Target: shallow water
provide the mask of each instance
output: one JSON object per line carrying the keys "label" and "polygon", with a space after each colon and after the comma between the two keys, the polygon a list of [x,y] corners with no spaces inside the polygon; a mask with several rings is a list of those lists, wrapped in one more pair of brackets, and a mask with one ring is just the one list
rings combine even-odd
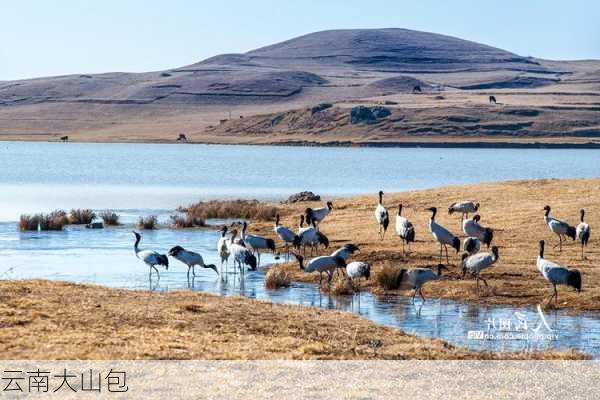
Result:
{"label": "shallow water", "polygon": [[436,187],[444,185],[513,179],[566,177],[590,177],[598,175],[597,160],[600,156],[600,149],[498,149],[400,148],[347,148],[149,144],[118,144],[19,142],[0,142],[0,220],[16,220],[20,214],[63,208],[174,209],[180,205],[201,199],[232,197],[277,199],[302,190],[311,190],[322,195],[344,195]]}
{"label": "shallow water", "polygon": [[[437,337],[455,344],[475,349],[500,350],[518,350],[556,348],[575,348],[592,354],[600,359],[600,319],[598,315],[569,316],[562,312],[546,312],[545,319],[552,332],[543,325],[539,334],[556,334],[556,339],[510,340],[480,340],[467,337],[470,330],[498,334],[503,321],[510,320],[513,325],[526,320],[529,334],[542,323],[535,308],[522,309],[507,307],[472,305],[446,300],[428,300],[423,304],[419,299],[413,305],[408,298],[400,296],[379,297],[366,292],[349,296],[330,296],[311,284],[297,283],[288,288],[269,290],[264,287],[264,271],[248,272],[242,282],[237,275],[228,274],[227,282],[222,282],[212,270],[197,269],[198,276],[189,284],[186,275],[187,267],[171,258],[169,271],[160,268],[161,278],[149,280],[148,268],[133,256],[131,226],[112,229],[94,230],[69,226],[64,232],[41,232],[19,233],[14,223],[1,223],[0,228],[0,254],[2,261],[1,278],[41,278],[98,284],[129,289],[175,290],[188,288],[190,284],[194,290],[224,295],[239,295],[281,303],[306,305],[354,312],[375,322],[427,337]],[[219,233],[211,230],[176,230],[162,229],[155,231],[144,231],[141,247],[166,253],[171,246],[178,244],[204,254],[206,262],[218,265],[215,248]],[[263,255],[263,265],[276,262],[271,255]]]}
{"label": "shallow water", "polygon": [[[89,283],[133,289],[174,290],[187,288],[186,267],[172,259],[169,271],[161,270],[161,280],[149,282],[147,268],[133,254],[132,224],[139,216],[155,214],[164,222],[177,206],[202,199],[234,197],[241,198],[280,199],[299,190],[312,190],[322,195],[344,195],[425,188],[454,184],[512,179],[597,176],[596,161],[600,155],[600,150],[494,149],[311,148],[289,147],[129,144],[84,144],[0,142],[0,279],[39,278]],[[428,337],[438,337],[473,349],[516,350],[539,348],[576,348],[600,358],[600,315],[569,316],[561,312],[546,313],[543,323],[536,309],[472,305],[446,300],[430,300],[413,306],[407,298],[398,296],[377,297],[369,293],[332,297],[309,284],[297,284],[285,289],[265,290],[262,271],[248,273],[242,285],[232,275],[225,284],[211,270],[202,270],[194,281],[193,289],[224,295],[242,295],[281,303],[298,304],[352,311],[376,322]],[[18,232],[15,222],[20,214],[78,207],[117,210],[126,226],[101,230],[69,227],[62,232]],[[202,253],[208,263],[217,263],[216,252],[217,233],[210,230],[161,230],[145,232],[141,247],[166,253],[171,246],[179,245]],[[528,334],[536,327],[540,334],[556,335],[556,340],[511,340],[507,339],[481,340],[467,337],[470,330],[499,335],[509,320],[511,324],[528,324]],[[263,264],[275,262],[272,256],[263,256]]]}

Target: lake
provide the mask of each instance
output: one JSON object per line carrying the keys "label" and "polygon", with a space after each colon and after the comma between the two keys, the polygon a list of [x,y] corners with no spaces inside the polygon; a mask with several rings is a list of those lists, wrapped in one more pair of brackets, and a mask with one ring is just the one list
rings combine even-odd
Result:
{"label": "lake", "polygon": [[[166,222],[177,206],[202,199],[221,198],[252,198],[278,200],[301,190],[311,190],[324,196],[332,196],[426,188],[455,184],[513,179],[598,176],[597,162],[600,150],[496,149],[340,148],[195,145],[40,143],[1,142],[0,148],[0,218],[0,279],[39,278],[98,284],[131,289],[174,290],[187,288],[186,267],[171,258],[169,271],[162,269],[160,281],[148,281],[148,268],[133,256],[132,226],[139,216],[154,214]],[[445,300],[431,300],[413,305],[403,296],[378,297],[366,292],[350,296],[328,296],[311,284],[295,284],[290,288],[270,290],[264,288],[264,271],[250,272],[242,283],[233,276],[225,283],[211,270],[198,270],[199,275],[192,283],[193,289],[223,295],[241,295],[283,303],[298,304],[351,311],[377,322],[428,337],[437,337],[474,349],[511,350],[555,348],[576,348],[600,357],[600,318],[594,314],[570,316],[562,312],[553,312],[543,317],[555,338],[528,340],[503,339],[477,340],[469,337],[469,331],[490,332],[490,324],[510,319],[524,320],[539,329],[541,317],[536,309],[477,305]],[[126,225],[116,228],[93,230],[71,226],[60,232],[19,232],[15,224],[20,214],[78,207],[117,210]],[[210,230],[160,230],[143,232],[141,247],[166,252],[171,246],[179,245],[203,253],[207,262],[218,264],[216,253],[217,232]],[[272,256],[264,256],[263,264],[276,262]]]}

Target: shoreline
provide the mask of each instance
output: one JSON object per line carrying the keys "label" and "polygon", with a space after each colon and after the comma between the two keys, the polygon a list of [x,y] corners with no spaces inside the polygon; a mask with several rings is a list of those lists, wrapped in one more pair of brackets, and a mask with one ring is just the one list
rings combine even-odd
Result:
{"label": "shoreline", "polygon": [[[3,345],[3,359],[216,359],[224,360],[311,359],[527,359],[589,359],[587,355],[572,350],[564,351],[503,352],[473,351],[452,345],[442,340],[422,338],[397,329],[380,325],[351,313],[302,306],[277,304],[241,297],[224,297],[185,290],[166,293],[145,291],[131,291],[55,281],[35,280],[13,281],[1,280],[0,285],[0,325],[0,341]],[[67,297],[73,300],[65,303]]]}
{"label": "shoreline", "polygon": [[0,137],[0,142],[38,142],[72,144],[160,144],[183,145],[209,145],[232,146],[269,146],[294,147],[375,148],[445,148],[452,149],[456,148],[463,149],[600,149],[600,142],[565,142],[543,141],[502,141],[488,140],[466,141],[380,141],[375,142],[353,141],[329,141],[323,142],[294,140],[266,142],[246,142],[242,141],[234,143],[223,141],[197,141],[191,140],[185,143],[164,139],[120,140],[71,140],[65,143],[58,140],[15,138],[4,138]]}

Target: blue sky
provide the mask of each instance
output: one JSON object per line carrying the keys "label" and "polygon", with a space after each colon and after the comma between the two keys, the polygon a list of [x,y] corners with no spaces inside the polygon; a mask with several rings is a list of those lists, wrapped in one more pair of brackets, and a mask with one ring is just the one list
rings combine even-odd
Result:
{"label": "blue sky", "polygon": [[469,1],[465,0],[443,1],[414,0],[410,1],[346,0],[313,1],[229,0],[224,1],[146,0],[99,0],[95,1],[55,0],[0,0],[0,80],[75,73],[92,73],[112,71],[138,72],[171,68],[190,64],[214,55],[227,52],[242,52],[313,31],[340,28],[400,27],[447,34],[499,47],[521,55],[555,59],[600,59],[600,1],[571,0]]}

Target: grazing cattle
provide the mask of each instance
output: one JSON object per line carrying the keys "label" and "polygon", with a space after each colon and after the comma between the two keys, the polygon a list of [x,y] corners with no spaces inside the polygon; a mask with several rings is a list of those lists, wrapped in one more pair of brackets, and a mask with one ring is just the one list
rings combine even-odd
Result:
{"label": "grazing cattle", "polygon": [[69,141],[69,137],[67,136],[63,136],[59,139],[63,142],[67,142]]}
{"label": "grazing cattle", "polygon": [[489,96],[489,102],[490,104],[494,103],[492,104],[497,104],[497,100],[496,100],[495,96]]}
{"label": "grazing cattle", "polygon": [[187,142],[188,140],[185,134],[179,134],[179,137],[178,135],[177,141],[183,141]]}

